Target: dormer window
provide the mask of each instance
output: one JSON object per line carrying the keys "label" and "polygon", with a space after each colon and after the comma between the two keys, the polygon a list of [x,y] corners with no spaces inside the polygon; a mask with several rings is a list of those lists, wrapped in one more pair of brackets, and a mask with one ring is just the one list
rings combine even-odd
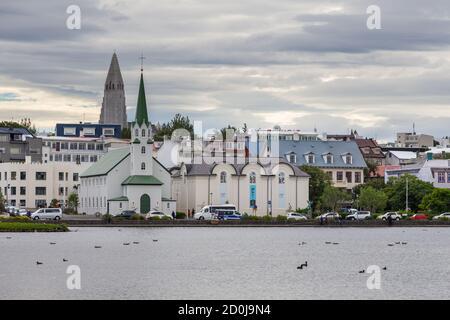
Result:
{"label": "dormer window", "polygon": [[325,155],[324,158],[326,164],[332,164],[333,162],[333,155],[330,153],[329,153]]}
{"label": "dormer window", "polygon": [[286,160],[287,159],[289,163],[294,164],[297,162],[296,155],[294,152],[290,152],[292,153],[288,153],[286,156]]}
{"label": "dormer window", "polygon": [[310,154],[306,154],[306,162],[309,164],[314,164],[315,162],[315,158],[314,153],[308,153]]}
{"label": "dormer window", "polygon": [[348,153],[348,154],[343,155],[343,159],[346,165],[347,164],[352,164],[352,155]]}

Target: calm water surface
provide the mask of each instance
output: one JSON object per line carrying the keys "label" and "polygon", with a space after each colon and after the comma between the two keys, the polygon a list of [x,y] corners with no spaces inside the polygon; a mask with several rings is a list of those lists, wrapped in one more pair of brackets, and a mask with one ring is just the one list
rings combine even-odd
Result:
{"label": "calm water surface", "polygon": [[[10,234],[0,233],[0,299],[450,299],[450,228],[238,228],[71,228],[78,232],[62,233],[18,233]],[[381,290],[368,290],[366,284],[369,275],[357,273],[371,264],[388,267],[381,275]],[[67,290],[67,265],[78,265],[81,269],[81,290]],[[308,268],[297,271],[297,266],[307,260]],[[407,242],[406,245],[386,246],[397,241]],[[42,261],[44,265],[36,265],[36,260]],[[325,244],[328,240],[339,244]],[[132,242],[128,247],[123,242]],[[97,244],[102,249],[94,249]],[[62,262],[63,257],[70,262]],[[306,245],[297,245],[303,241]]]}

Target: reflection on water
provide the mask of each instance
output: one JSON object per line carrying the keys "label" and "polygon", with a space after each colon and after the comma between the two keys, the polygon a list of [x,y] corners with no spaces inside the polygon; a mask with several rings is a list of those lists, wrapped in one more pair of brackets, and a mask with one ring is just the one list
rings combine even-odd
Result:
{"label": "reflection on water", "polygon": [[[249,299],[450,299],[450,228],[241,228],[206,228],[76,228],[77,232],[48,234],[44,233],[0,234],[0,299]],[[369,274],[357,272],[370,266],[388,267],[381,274],[381,290],[368,290],[366,284]],[[68,290],[66,286],[66,269],[68,265],[78,265],[81,269],[81,290]],[[308,260],[308,266],[300,270],[296,267]],[[43,265],[36,265],[36,261],[42,261]]]}

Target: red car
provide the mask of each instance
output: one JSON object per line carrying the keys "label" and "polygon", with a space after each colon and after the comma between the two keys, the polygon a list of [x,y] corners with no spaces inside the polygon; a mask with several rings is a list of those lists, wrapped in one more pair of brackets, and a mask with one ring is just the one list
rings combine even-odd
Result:
{"label": "red car", "polygon": [[425,220],[429,218],[426,215],[422,214],[415,214],[409,219],[414,220]]}

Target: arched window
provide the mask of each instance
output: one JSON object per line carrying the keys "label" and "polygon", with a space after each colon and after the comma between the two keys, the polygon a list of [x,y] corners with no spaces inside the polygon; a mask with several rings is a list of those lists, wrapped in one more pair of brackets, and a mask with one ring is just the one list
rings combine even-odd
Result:
{"label": "arched window", "polygon": [[227,176],[226,172],[221,172],[220,175],[220,183],[226,183],[227,181]]}
{"label": "arched window", "polygon": [[137,137],[139,134],[139,130],[137,129],[135,129],[135,136]]}
{"label": "arched window", "polygon": [[282,172],[280,172],[278,176],[278,180],[279,184],[285,184],[285,174]]}
{"label": "arched window", "polygon": [[144,138],[146,134],[146,130],[144,129],[142,129],[142,135]]}
{"label": "arched window", "polygon": [[141,170],[145,170],[145,162],[142,162],[141,165]]}
{"label": "arched window", "polygon": [[141,153],[143,154],[147,153],[146,152],[145,146],[142,146],[141,149]]}
{"label": "arched window", "polygon": [[148,129],[148,136],[151,137],[151,129]]}
{"label": "arched window", "polygon": [[254,184],[256,183],[256,176],[255,172],[251,172],[249,176],[249,183]]}

